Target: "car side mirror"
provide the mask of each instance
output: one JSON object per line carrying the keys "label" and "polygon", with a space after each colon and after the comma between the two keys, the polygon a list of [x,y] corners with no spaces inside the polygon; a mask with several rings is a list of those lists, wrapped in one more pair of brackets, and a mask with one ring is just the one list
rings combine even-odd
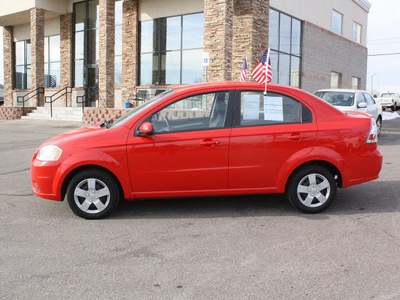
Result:
{"label": "car side mirror", "polygon": [[367,103],[363,102],[358,104],[358,108],[367,108]]}
{"label": "car side mirror", "polygon": [[372,96],[375,98],[377,98],[377,95],[375,94]]}
{"label": "car side mirror", "polygon": [[149,122],[145,122],[141,124],[139,130],[139,136],[148,136],[154,134],[154,130],[152,124]]}

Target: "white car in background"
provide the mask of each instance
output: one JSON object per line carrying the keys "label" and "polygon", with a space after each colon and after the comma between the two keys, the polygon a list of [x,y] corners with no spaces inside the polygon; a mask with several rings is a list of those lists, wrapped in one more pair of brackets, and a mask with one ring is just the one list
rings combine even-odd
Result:
{"label": "white car in background", "polygon": [[392,111],[397,111],[400,107],[400,98],[398,94],[393,92],[384,92],[383,94],[382,92],[378,98],[375,98],[376,102],[380,104],[383,110],[384,109],[391,108]]}
{"label": "white car in background", "polygon": [[338,109],[342,111],[358,111],[362,112],[367,113],[373,116],[376,122],[378,129],[378,135],[380,134],[382,127],[382,109],[380,104],[376,103],[375,99],[371,95],[365,91],[360,90],[342,89],[328,89],[324,90],[319,90],[313,93],[314,95],[329,103]]}

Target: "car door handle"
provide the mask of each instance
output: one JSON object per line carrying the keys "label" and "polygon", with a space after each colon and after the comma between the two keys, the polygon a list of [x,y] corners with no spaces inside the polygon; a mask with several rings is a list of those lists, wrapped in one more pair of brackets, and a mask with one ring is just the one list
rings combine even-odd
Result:
{"label": "car door handle", "polygon": [[215,141],[211,140],[212,141],[204,141],[199,143],[199,145],[204,146],[212,146],[217,145],[221,142],[218,141]]}
{"label": "car door handle", "polygon": [[288,139],[295,141],[298,141],[303,140],[307,138],[307,136],[303,134],[292,134],[288,136]]}

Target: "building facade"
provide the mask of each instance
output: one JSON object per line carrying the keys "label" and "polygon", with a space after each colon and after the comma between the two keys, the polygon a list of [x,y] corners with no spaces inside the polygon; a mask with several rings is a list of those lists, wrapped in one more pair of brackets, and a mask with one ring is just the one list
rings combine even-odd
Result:
{"label": "building facade", "polygon": [[[21,106],[18,97],[33,91],[45,90],[27,101],[30,106],[43,106],[51,94],[67,92],[65,100],[56,101],[54,105],[78,106],[81,100],[87,100],[87,106],[109,108],[123,108],[126,102],[148,97],[172,86],[208,81],[238,81],[243,59],[247,57],[250,72],[266,49],[270,46],[273,71],[273,82],[295,86],[311,92],[317,89],[329,87],[365,88],[367,58],[366,39],[367,17],[370,5],[366,0],[342,0],[334,1],[322,0],[174,0],[169,1],[151,0],[22,0],[11,6],[4,0],[0,0],[0,26],[4,26],[4,92],[5,106]],[[203,66],[204,52],[209,54],[209,66]]]}

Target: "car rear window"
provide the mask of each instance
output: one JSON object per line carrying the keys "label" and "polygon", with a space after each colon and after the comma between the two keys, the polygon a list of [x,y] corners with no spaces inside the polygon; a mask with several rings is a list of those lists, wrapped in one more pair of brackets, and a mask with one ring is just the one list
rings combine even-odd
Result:
{"label": "car rear window", "polygon": [[346,92],[326,91],[318,91],[320,92],[315,92],[314,95],[331,104],[331,105],[338,106],[353,106],[354,102],[354,97],[355,93],[353,92]]}

